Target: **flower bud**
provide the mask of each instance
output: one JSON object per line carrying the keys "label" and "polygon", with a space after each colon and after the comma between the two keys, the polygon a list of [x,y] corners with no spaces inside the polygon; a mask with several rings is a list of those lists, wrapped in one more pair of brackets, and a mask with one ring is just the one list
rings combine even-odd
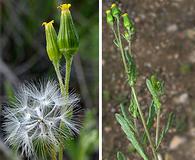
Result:
{"label": "flower bud", "polygon": [[123,19],[123,24],[125,28],[133,34],[135,32],[135,28],[132,21],[129,17],[127,13],[126,13],[122,15]]}
{"label": "flower bud", "polygon": [[63,4],[59,6],[60,10],[61,8],[60,30],[59,28],[58,39],[58,44],[60,51],[70,56],[71,56],[77,52],[79,45],[79,40],[77,32],[73,22],[71,14],[69,9],[71,6],[71,4]]}
{"label": "flower bud", "polygon": [[107,10],[106,13],[107,22],[110,26],[114,26],[113,25],[114,20],[112,15],[111,13],[111,10]]}
{"label": "flower bud", "polygon": [[44,24],[41,24],[45,26],[46,42],[46,48],[49,58],[51,61],[55,61],[56,62],[60,60],[61,56],[57,43],[57,35],[55,30],[53,26],[54,20],[51,21],[47,23],[47,22],[42,23]]}
{"label": "flower bud", "polygon": [[111,5],[112,14],[115,18],[119,18],[119,16],[121,12],[120,10],[115,3]]}

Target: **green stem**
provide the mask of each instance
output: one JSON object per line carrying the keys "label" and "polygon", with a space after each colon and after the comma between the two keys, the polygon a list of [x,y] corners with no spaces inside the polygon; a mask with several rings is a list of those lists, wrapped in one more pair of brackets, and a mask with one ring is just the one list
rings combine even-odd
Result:
{"label": "green stem", "polygon": [[[60,69],[59,62],[53,62],[53,65],[58,79],[59,83],[62,96],[64,96],[65,90],[62,78],[60,71],[59,67]],[[59,160],[62,160],[63,158],[63,146],[60,145],[59,158]],[[52,151],[52,160],[56,160],[56,153],[54,149]]]}
{"label": "green stem", "polygon": [[128,73],[128,69],[125,58],[123,47],[121,38],[120,29],[120,22],[118,17],[117,19],[117,29],[118,39],[118,43],[121,55],[123,63],[125,68],[125,72]]}
{"label": "green stem", "polygon": [[135,130],[136,133],[139,138],[139,134],[137,124],[137,119],[138,118],[134,117],[133,122],[134,122]]}
{"label": "green stem", "polygon": [[156,133],[156,147],[158,144],[159,134],[160,120],[160,109],[159,107],[157,114],[157,120]]}
{"label": "green stem", "polygon": [[64,146],[60,145],[59,156],[59,160],[63,160],[63,147]]}
{"label": "green stem", "polygon": [[65,95],[68,96],[69,94],[69,85],[70,77],[71,69],[72,61],[73,57],[71,56],[65,56],[66,62],[66,70],[65,85]]}
{"label": "green stem", "polygon": [[[131,85],[131,90],[133,94],[135,100],[136,106],[137,104],[138,109],[141,119],[142,122],[146,133],[148,139],[152,150],[153,155],[155,160],[158,160],[157,154],[155,150],[154,145],[151,139],[151,137],[147,128],[145,120],[141,109],[138,102],[134,87],[132,86]],[[128,73],[128,69],[127,64],[125,59],[124,50],[122,44],[122,42],[120,32],[120,22],[118,17],[117,19],[117,26],[118,40],[119,48],[121,53],[123,64],[124,64],[125,72]]]}
{"label": "green stem", "polygon": [[[72,56],[65,56],[66,62],[66,68],[65,83],[65,96],[69,96],[69,88],[70,74],[71,72],[72,58],[73,60]],[[63,144],[60,144],[59,156],[59,160],[63,160],[63,151],[64,149]],[[61,121],[60,125],[60,129],[62,129],[64,125],[63,124]]]}
{"label": "green stem", "polygon": [[56,156],[56,152],[54,148],[52,146],[52,150],[51,153],[52,151],[51,155],[52,157],[51,156],[52,160],[57,160]]}
{"label": "green stem", "polygon": [[59,67],[60,69],[59,64],[59,62],[53,62],[53,64],[57,77],[59,82],[60,88],[62,95],[64,95],[64,86],[62,78],[60,71]]}
{"label": "green stem", "polygon": [[131,90],[135,100],[136,105],[137,105],[141,120],[144,127],[144,129],[146,133],[148,139],[153,153],[153,155],[155,159],[156,160],[158,160],[157,154],[155,150],[154,145],[151,139],[151,137],[149,133],[148,129],[146,125],[146,122],[144,118],[143,113],[138,102],[137,97],[135,92],[135,88],[133,87],[131,87]]}

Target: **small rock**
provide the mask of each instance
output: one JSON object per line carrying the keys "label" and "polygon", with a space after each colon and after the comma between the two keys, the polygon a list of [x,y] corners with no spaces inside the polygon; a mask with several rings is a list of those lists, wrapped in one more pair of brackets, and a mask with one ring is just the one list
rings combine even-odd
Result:
{"label": "small rock", "polygon": [[195,137],[195,128],[191,128],[189,134],[191,135],[189,136]]}
{"label": "small rock", "polygon": [[109,128],[108,126],[104,128],[104,130],[107,134],[108,133],[112,130],[110,126]]}
{"label": "small rock", "polygon": [[184,104],[188,103],[189,99],[189,97],[187,93],[185,93],[181,94],[179,97],[175,97],[174,99],[174,102],[177,104]]}
{"label": "small rock", "polygon": [[171,155],[168,153],[166,153],[165,156],[165,160],[174,160],[172,156],[173,155]]}
{"label": "small rock", "polygon": [[195,63],[195,51],[193,51],[189,56],[189,58],[188,58],[190,62]]}
{"label": "small rock", "polygon": [[192,40],[195,40],[195,28],[191,28],[193,29],[189,29],[185,31],[187,37]]}
{"label": "small rock", "polygon": [[186,138],[178,136],[174,136],[172,140],[171,141],[170,145],[169,146],[170,150],[174,150],[178,148],[178,147],[186,142]]}
{"label": "small rock", "polygon": [[172,32],[176,32],[178,30],[178,26],[176,24],[172,24],[168,26],[166,30],[167,30],[167,32],[171,33]]}

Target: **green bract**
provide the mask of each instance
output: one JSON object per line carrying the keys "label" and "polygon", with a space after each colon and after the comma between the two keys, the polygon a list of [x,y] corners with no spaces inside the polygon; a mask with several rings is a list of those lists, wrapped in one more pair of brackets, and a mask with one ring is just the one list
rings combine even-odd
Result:
{"label": "green bract", "polygon": [[129,17],[127,13],[126,13],[122,15],[123,19],[123,24],[126,29],[131,32],[132,35],[135,31],[135,28],[132,21]]}
{"label": "green bract", "polygon": [[69,8],[72,6],[69,4],[62,4],[62,5],[58,7],[61,9],[61,14],[60,27],[58,35],[58,44],[60,51],[61,52],[66,55],[70,55],[70,56],[76,53],[78,49],[79,45],[79,40],[77,32],[73,22],[71,14]]}
{"label": "green bract", "polygon": [[48,22],[45,22],[42,24],[45,26],[46,42],[46,48],[49,58],[51,61],[55,61],[56,62],[60,60],[61,56],[57,43],[57,35],[55,30],[53,26],[54,21],[53,20],[47,23]]}
{"label": "green bract", "polygon": [[114,20],[112,15],[111,10],[107,10],[106,12],[106,16],[107,22],[109,25],[113,26],[113,24]]}
{"label": "green bract", "polygon": [[116,4],[112,4],[111,7],[112,14],[115,18],[119,18],[121,12],[117,5]]}

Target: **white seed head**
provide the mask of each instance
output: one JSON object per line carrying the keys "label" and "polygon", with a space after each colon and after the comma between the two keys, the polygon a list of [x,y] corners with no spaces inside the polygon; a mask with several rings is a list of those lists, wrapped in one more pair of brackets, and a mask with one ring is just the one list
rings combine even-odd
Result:
{"label": "white seed head", "polygon": [[[72,135],[79,132],[80,122],[78,116],[79,109],[76,108],[79,101],[79,99],[76,95],[72,93],[67,97],[61,95],[57,83],[53,81],[49,81],[44,83],[39,83],[38,87],[35,84],[29,83],[21,87],[18,91],[15,98],[16,99],[10,106],[5,108],[4,111],[5,120],[4,124],[4,128],[7,136],[6,136],[5,140],[9,145],[13,147],[17,150],[22,150],[22,154],[26,155],[28,157],[35,156],[36,152],[44,153],[44,145],[47,149],[57,149],[63,139],[68,138]],[[60,129],[60,122],[63,122],[65,129]],[[46,155],[40,155],[43,157]]]}

